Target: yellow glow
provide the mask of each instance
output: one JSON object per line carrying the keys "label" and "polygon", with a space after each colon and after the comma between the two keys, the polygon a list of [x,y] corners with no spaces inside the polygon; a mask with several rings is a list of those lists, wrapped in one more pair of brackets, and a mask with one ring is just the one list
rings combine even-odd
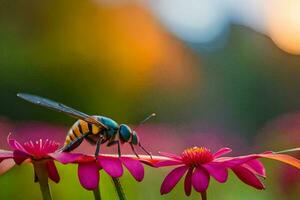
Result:
{"label": "yellow glow", "polygon": [[[104,62],[110,65],[109,69],[104,69],[110,72],[114,76],[110,81],[117,85],[120,85],[118,95],[129,95],[138,94],[140,90],[144,90],[147,85],[156,85],[162,88],[166,88],[170,91],[172,90],[176,93],[180,93],[193,85],[193,81],[197,80],[196,65],[197,60],[185,46],[178,40],[167,32],[151,14],[149,11],[142,7],[134,4],[130,4],[119,7],[90,7],[90,5],[83,4],[78,10],[78,16],[69,23],[70,27],[65,28],[69,33],[64,32],[65,36],[68,40],[73,51],[94,63]],[[79,39],[84,37],[84,40]]]}
{"label": "yellow glow", "polygon": [[280,0],[276,0],[274,4],[275,5],[270,7],[270,12],[268,24],[269,32],[270,36],[275,43],[283,50],[293,54],[300,54],[300,0],[288,0],[284,1]]}

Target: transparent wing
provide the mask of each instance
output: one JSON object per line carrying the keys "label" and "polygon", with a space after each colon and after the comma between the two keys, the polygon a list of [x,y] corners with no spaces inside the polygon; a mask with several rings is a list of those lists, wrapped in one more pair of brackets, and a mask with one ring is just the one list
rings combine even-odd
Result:
{"label": "transparent wing", "polygon": [[44,107],[60,112],[64,113],[72,117],[79,119],[81,119],[87,122],[97,125],[101,127],[107,128],[106,126],[91,116],[88,115],[84,113],[74,109],[61,103],[56,102],[52,100],[44,98],[39,96],[23,93],[18,93],[17,96],[27,101],[40,106]]}

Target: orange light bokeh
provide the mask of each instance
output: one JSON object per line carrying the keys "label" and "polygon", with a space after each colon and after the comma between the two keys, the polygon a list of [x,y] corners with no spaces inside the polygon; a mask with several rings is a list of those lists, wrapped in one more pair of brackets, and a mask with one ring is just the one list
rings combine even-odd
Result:
{"label": "orange light bokeh", "polygon": [[276,0],[269,9],[268,26],[268,30],[269,34],[272,39],[280,48],[289,53],[294,54],[300,54],[300,0],[290,0],[286,1]]}

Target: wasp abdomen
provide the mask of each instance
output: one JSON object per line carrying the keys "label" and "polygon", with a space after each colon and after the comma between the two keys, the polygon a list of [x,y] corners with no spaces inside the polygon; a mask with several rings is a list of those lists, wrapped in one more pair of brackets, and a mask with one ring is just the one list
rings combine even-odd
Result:
{"label": "wasp abdomen", "polygon": [[71,150],[75,148],[81,143],[83,139],[82,137],[83,135],[92,134],[94,135],[99,134],[100,130],[101,132],[100,128],[95,125],[91,124],[88,123],[82,120],[77,120],[69,130],[65,140],[64,147],[67,147],[70,143],[75,142],[76,142],[76,145],[72,145],[72,149],[68,149]]}

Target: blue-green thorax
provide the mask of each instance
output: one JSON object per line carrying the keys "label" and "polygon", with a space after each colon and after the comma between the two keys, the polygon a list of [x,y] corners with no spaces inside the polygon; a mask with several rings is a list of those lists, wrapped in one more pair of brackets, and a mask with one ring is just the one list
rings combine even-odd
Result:
{"label": "blue-green thorax", "polygon": [[117,132],[119,128],[119,124],[113,120],[107,117],[101,116],[99,116],[98,119],[100,122],[104,124],[107,128],[107,133],[111,136],[115,135]]}

